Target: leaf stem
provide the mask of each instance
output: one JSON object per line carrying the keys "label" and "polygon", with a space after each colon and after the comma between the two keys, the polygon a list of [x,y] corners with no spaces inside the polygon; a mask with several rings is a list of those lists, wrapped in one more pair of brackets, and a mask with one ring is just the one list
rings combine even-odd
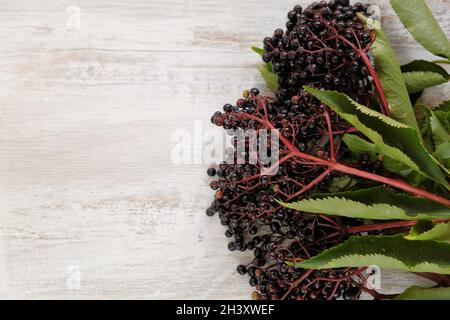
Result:
{"label": "leaf stem", "polygon": [[335,148],[334,144],[334,140],[332,132],[332,127],[330,117],[328,112],[325,108],[324,112],[324,116],[327,122],[328,134],[330,141],[329,140],[330,156],[332,161],[336,161]]}
{"label": "leaf stem", "polygon": [[[398,221],[394,222],[391,222],[375,224],[365,225],[350,227],[346,229],[347,233],[356,233],[372,231],[376,231],[396,228],[409,227],[416,225],[419,221]],[[437,220],[433,220],[433,222],[440,223],[446,222],[450,221],[450,219],[435,219]]]}
{"label": "leaf stem", "polygon": [[394,299],[397,295],[395,294],[382,294],[372,289],[370,289],[366,287],[361,287],[362,290],[369,294],[376,300],[390,300]]}
{"label": "leaf stem", "polygon": [[415,195],[424,198],[437,202],[450,207],[450,200],[437,195],[418,188],[412,186],[405,182],[381,176],[364,171],[344,165],[337,163],[333,165],[333,169],[340,172],[345,173],[364,178],[374,181],[392,186]]}
{"label": "leaf stem", "polygon": [[328,167],[330,170],[337,171],[359,177],[368,179],[374,181],[392,186],[415,195],[424,198],[443,204],[450,207],[450,200],[418,188],[412,186],[405,182],[382,176],[354,168],[335,162],[315,157],[301,152],[296,148],[274,128],[272,124],[269,123],[269,127],[276,132],[280,139],[291,152],[298,157],[306,159]]}
{"label": "leaf stem", "polygon": [[431,63],[440,64],[450,64],[450,60],[435,60],[430,62],[433,62]]}
{"label": "leaf stem", "polygon": [[425,198],[444,205],[450,207],[450,200],[424,190],[412,186],[405,182],[364,171],[327,159],[320,158],[301,152],[294,146],[292,142],[285,138],[273,125],[270,121],[261,119],[254,115],[245,114],[245,117],[255,120],[276,134],[283,143],[294,156],[310,161],[318,165],[326,166],[331,171],[336,171],[374,181],[394,187],[412,194],[419,197]]}
{"label": "leaf stem", "polygon": [[359,132],[359,130],[355,128],[351,127],[353,128],[350,128],[345,130],[333,131],[333,134],[336,135],[341,134],[354,133]]}
{"label": "leaf stem", "polygon": [[314,271],[313,269],[309,269],[298,279],[292,283],[288,291],[282,296],[281,300],[284,300],[295,287],[296,287],[305,279]]}
{"label": "leaf stem", "polygon": [[350,227],[346,229],[347,233],[348,233],[352,234],[357,233],[372,231],[376,231],[389,229],[407,227],[413,226],[417,224],[417,221],[398,221],[396,222],[392,222],[376,224],[365,225]]}
{"label": "leaf stem", "polygon": [[304,193],[309,190],[324,179],[333,171],[333,170],[329,168],[326,170],[315,179],[307,185],[302,188],[301,190],[294,194],[288,197],[288,201]]}

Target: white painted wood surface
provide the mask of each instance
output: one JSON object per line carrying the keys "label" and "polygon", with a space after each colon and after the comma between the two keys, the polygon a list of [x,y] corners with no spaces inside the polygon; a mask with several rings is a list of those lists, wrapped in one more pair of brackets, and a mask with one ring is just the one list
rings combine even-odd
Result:
{"label": "white painted wood surface", "polygon": [[[255,65],[260,59],[247,48],[259,44],[262,38],[284,23],[287,10],[302,1],[210,0],[132,0],[128,1],[100,0],[59,1],[43,0],[0,0],[0,298],[71,298],[118,299],[137,298],[248,299],[251,291],[246,278],[235,274],[235,267],[247,254],[228,253],[223,228],[217,220],[206,217],[204,210],[212,198],[205,172],[207,165],[175,165],[170,162],[171,134],[177,128],[192,130],[194,121],[200,121],[208,129],[210,115],[224,103],[235,100],[243,89],[263,85]],[[418,57],[432,58],[406,34],[390,9],[387,1],[375,1],[382,5],[385,26],[402,63]],[[395,292],[415,281],[415,276],[405,276],[398,272],[383,272],[382,284],[385,291]],[[450,32],[448,0],[429,0],[446,32]],[[81,29],[69,31],[67,7],[75,5],[81,9]],[[428,95],[431,102],[450,97],[448,87],[441,87]],[[80,270],[80,288],[73,283],[75,271]]]}

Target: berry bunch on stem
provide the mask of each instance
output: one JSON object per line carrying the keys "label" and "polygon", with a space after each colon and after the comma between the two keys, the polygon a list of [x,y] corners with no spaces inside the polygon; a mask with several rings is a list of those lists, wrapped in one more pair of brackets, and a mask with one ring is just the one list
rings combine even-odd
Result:
{"label": "berry bunch on stem", "polygon": [[[234,164],[238,152],[246,152],[250,141],[235,140],[234,149],[227,152],[229,159],[215,168],[208,169],[208,175],[218,178],[211,182],[211,188],[216,191],[214,200],[206,213],[211,216],[218,212],[221,223],[228,228],[224,234],[231,239],[227,247],[232,251],[253,250],[254,258],[249,264],[238,266],[237,271],[250,277],[248,283],[256,288],[253,297],[259,299],[290,299],[297,300],[312,299],[357,299],[363,290],[379,299],[383,296],[364,288],[367,277],[365,267],[315,271],[291,267],[286,262],[309,258],[344,241],[348,235],[358,233],[381,234],[413,225],[393,222],[368,226],[361,220],[303,214],[281,206],[276,200],[287,202],[298,201],[317,192],[327,192],[336,179],[347,177],[363,179],[372,184],[384,184],[427,199],[449,206],[450,201],[440,196],[412,186],[385,170],[381,162],[371,162],[367,155],[363,155],[358,163],[347,162],[349,152],[342,142],[342,133],[357,132],[332,111],[302,89],[305,84],[315,88],[335,89],[346,93],[359,102],[389,115],[389,105],[367,53],[375,39],[375,33],[365,28],[355,13],[367,14],[367,6],[358,3],[350,7],[348,1],[337,1],[314,3],[304,10],[298,5],[288,15],[287,30],[277,29],[272,37],[265,38],[263,60],[271,63],[279,78],[279,88],[274,98],[262,96],[256,88],[244,92],[243,97],[234,104],[227,104],[210,118],[212,123],[225,129],[269,129],[279,138],[278,161],[270,166],[258,161],[254,164]],[[273,169],[273,174],[267,175]]]}

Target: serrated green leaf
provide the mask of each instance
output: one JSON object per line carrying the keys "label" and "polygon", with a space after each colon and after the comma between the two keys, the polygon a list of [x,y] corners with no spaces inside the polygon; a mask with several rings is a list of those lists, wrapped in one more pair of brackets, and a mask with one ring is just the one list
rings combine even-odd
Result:
{"label": "serrated green leaf", "polygon": [[438,158],[446,164],[447,168],[449,168],[450,170],[450,162],[449,164],[450,156],[450,142],[449,142],[441,144],[436,150],[435,153]]}
{"label": "serrated green leaf", "polygon": [[450,287],[430,288],[423,288],[416,286],[412,286],[407,289],[401,294],[394,298],[396,300],[450,300]]}
{"label": "serrated green leaf", "polygon": [[415,129],[418,129],[418,126],[405,82],[399,64],[386,35],[379,22],[373,19],[369,19],[361,15],[357,15],[368,24],[372,24],[371,27],[375,29],[377,33],[377,38],[371,49],[375,59],[375,71],[382,85],[382,88],[385,94],[389,104],[391,116],[394,119]]}
{"label": "serrated green leaf", "polygon": [[431,131],[430,116],[431,116],[430,109],[420,104],[417,104],[416,107],[421,110],[422,114],[423,112],[423,117],[421,125],[421,133],[424,143],[429,151],[433,151],[435,148],[433,140]]}
{"label": "serrated green leaf", "polygon": [[430,221],[421,221],[411,229],[410,233],[404,237],[409,240],[415,240],[419,241],[430,240],[434,240],[445,241],[450,240],[450,223],[441,223],[435,224]]}
{"label": "serrated green leaf", "polygon": [[441,161],[441,165],[447,169],[450,169],[450,132],[448,131],[450,126],[450,112],[446,112],[438,110],[436,111],[431,111],[430,109],[428,119],[432,137],[435,146],[436,146],[434,154]]}
{"label": "serrated green leaf", "polygon": [[430,123],[432,132],[433,139],[436,146],[438,146],[445,143],[450,142],[450,139],[449,134],[444,126],[436,115],[434,111],[430,111],[431,115],[430,119]]}
{"label": "serrated green leaf", "polygon": [[426,220],[450,218],[450,208],[426,199],[398,193],[394,193],[391,189],[379,186],[374,188],[328,194],[319,194],[298,202],[290,203],[279,202],[284,206],[288,208],[304,212],[366,219],[379,220]]}
{"label": "serrated green leaf", "polygon": [[407,240],[402,236],[364,236],[360,237],[353,237],[342,244],[329,249],[310,259],[300,262],[292,263],[295,267],[309,269],[325,269],[347,267],[361,267],[371,265],[377,265],[382,268],[404,270],[414,272],[429,272],[443,274],[450,274],[450,244],[445,242],[429,241],[415,241]]}
{"label": "serrated green leaf", "polygon": [[450,189],[445,177],[441,171],[437,160],[428,152],[423,143],[416,130],[366,107],[359,104],[346,95],[335,91],[317,90],[313,88],[305,86],[305,90],[313,95],[331,108],[343,118],[350,123],[374,143],[381,152],[392,159],[402,163],[432,180]]}
{"label": "serrated green leaf", "polygon": [[404,73],[418,71],[437,73],[443,76],[444,78],[449,79],[449,75],[447,71],[442,67],[435,63],[424,60],[415,60],[411,62],[401,66],[401,71]]}
{"label": "serrated green leaf", "polygon": [[278,87],[278,76],[274,73],[273,73],[268,69],[267,64],[263,63],[259,64],[258,65],[259,69],[265,81],[268,88],[273,91],[276,91]]}
{"label": "serrated green leaf", "polygon": [[412,227],[408,235],[405,236],[406,239],[411,240],[414,238],[415,238],[421,234],[430,230],[435,226],[435,223],[433,221],[425,220],[420,220],[422,221],[418,221],[418,223]]}
{"label": "serrated green leaf", "polygon": [[417,93],[422,91],[427,88],[442,84],[448,82],[450,76],[445,69],[438,65],[434,63],[423,60],[416,60],[405,65],[401,66],[401,71],[407,87],[409,93]]}
{"label": "serrated green leaf", "polygon": [[446,58],[450,58],[450,44],[446,36],[433,15],[425,0],[391,0],[391,5],[404,25],[418,42],[429,51],[434,54]]}

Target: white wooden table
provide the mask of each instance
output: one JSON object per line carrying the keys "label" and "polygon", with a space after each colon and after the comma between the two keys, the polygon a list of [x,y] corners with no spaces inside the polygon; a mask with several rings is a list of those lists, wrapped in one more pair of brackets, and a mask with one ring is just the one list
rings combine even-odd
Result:
{"label": "white wooden table", "polygon": [[[212,198],[205,172],[207,165],[173,165],[170,160],[172,131],[179,128],[192,131],[194,122],[199,121],[208,129],[210,115],[226,102],[235,100],[243,89],[264,85],[255,65],[260,59],[248,49],[260,43],[263,37],[285,23],[285,13],[299,1],[257,0],[135,0],[125,1],[103,0],[55,1],[47,0],[0,0],[0,298],[95,298],[137,298],[248,299],[251,291],[246,278],[236,274],[235,266],[249,254],[228,253],[223,228],[216,219],[209,218],[203,213]],[[402,63],[418,57],[431,58],[403,29],[385,1],[375,1],[382,5],[385,26]],[[415,281],[415,277],[384,271],[382,279],[383,291],[396,292]],[[447,0],[429,0],[445,30],[450,31],[449,15],[450,5]],[[428,100],[434,103],[450,96],[448,87],[433,91]],[[70,24],[74,16],[71,5],[80,8],[80,28]]]}

